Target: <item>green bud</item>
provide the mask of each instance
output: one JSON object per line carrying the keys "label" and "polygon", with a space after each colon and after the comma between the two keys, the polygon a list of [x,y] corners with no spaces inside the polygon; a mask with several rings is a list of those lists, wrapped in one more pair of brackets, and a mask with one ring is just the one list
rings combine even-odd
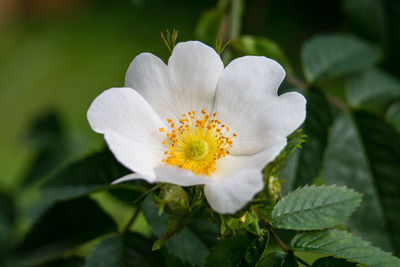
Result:
{"label": "green bud", "polygon": [[161,187],[161,190],[159,196],[160,201],[164,205],[164,209],[170,214],[177,214],[182,212],[188,209],[189,205],[189,202],[188,197],[185,191],[182,187],[176,185],[170,184],[166,184]]}
{"label": "green bud", "polygon": [[277,200],[279,200],[281,192],[281,185],[279,179],[275,176],[270,176],[268,179],[268,196],[271,203],[276,203]]}

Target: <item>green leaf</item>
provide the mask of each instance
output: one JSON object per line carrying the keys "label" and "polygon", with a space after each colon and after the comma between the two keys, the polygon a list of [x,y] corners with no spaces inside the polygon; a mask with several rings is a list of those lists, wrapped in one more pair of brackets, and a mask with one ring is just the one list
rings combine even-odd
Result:
{"label": "green leaf", "polygon": [[327,34],[316,36],[307,41],[303,46],[301,53],[302,64],[304,74],[308,82],[312,83],[326,79],[362,70],[372,65],[380,58],[381,54],[379,49],[351,35],[339,34]]}
{"label": "green leaf", "polygon": [[166,248],[162,248],[160,251],[163,257],[164,261],[166,267],[191,267],[194,265],[184,262],[183,262],[177,257],[176,257],[170,253],[168,251]]}
{"label": "green leaf", "polygon": [[328,231],[305,232],[297,234],[292,240],[290,244],[292,249],[310,252],[317,252],[344,258],[361,263],[366,265],[384,267],[394,266],[392,267],[400,266],[400,259],[394,257],[378,248],[372,246],[367,242],[346,232],[335,230],[326,230]]}
{"label": "green leaf", "polygon": [[58,113],[52,110],[50,110],[34,120],[31,126],[26,139],[34,149],[33,161],[23,178],[23,185],[26,186],[35,183],[49,175],[59,167],[63,163],[73,155],[73,147],[71,142],[67,137],[65,133]]}
{"label": "green leaf", "polygon": [[115,180],[129,173],[130,172],[119,163],[108,149],[101,152],[98,152],[84,159],[74,163],[61,170],[44,183],[41,188],[44,195],[47,199],[54,200],[64,200],[83,196],[95,191],[103,189],[116,188],[121,187],[130,189],[133,191],[138,191],[139,195],[147,190],[147,187],[142,183],[138,181],[128,183],[114,186],[110,184]]}
{"label": "green leaf", "polygon": [[85,261],[82,258],[78,257],[71,257],[69,258],[57,259],[34,267],[81,267],[83,266]]}
{"label": "green leaf", "polygon": [[342,113],[335,121],[324,162],[324,174],[327,183],[345,185],[358,191],[363,194],[363,201],[361,205],[347,222],[349,229],[369,241],[374,245],[390,251],[398,252],[400,247],[400,225],[396,222],[400,221],[399,207],[400,185],[398,160],[400,156],[400,138],[398,133],[381,119],[365,113],[356,113],[354,118]]}
{"label": "green leaf", "polygon": [[[196,227],[196,225],[188,225],[182,229],[180,225],[178,225],[179,229],[172,227],[178,234],[169,239],[165,244],[168,251],[173,255],[185,262],[187,262],[193,265],[203,266],[206,258],[210,252],[207,245],[209,240],[212,239],[216,240],[217,236],[217,229],[215,224],[199,221],[198,223],[203,225],[203,227]],[[167,213],[159,214],[158,209],[153,200],[153,195],[151,194],[142,202],[141,206],[144,216],[151,227],[155,236],[159,238],[163,238],[164,233],[174,222],[175,218],[178,224],[184,218],[172,216],[169,219]],[[158,240],[153,247],[157,249],[161,247],[163,241]]]}
{"label": "green leaf", "polygon": [[[304,132],[307,136],[307,141],[302,145],[302,149],[297,152],[298,156],[296,164],[297,167],[294,173],[294,178],[287,187],[291,186],[292,189],[308,184],[312,184],[318,175],[323,163],[322,158],[328,142],[328,134],[329,128],[333,121],[332,111],[329,103],[323,94],[318,89],[313,89],[308,93],[306,94],[307,100],[307,117],[303,127],[304,127]],[[283,175],[281,178],[286,179]]]}
{"label": "green leaf", "polygon": [[154,195],[153,194],[149,194],[144,200],[141,204],[141,208],[144,216],[151,227],[153,231],[153,234],[158,238],[162,236],[163,232],[165,229],[168,219],[168,215],[164,213],[160,214],[158,212],[158,208],[153,200]]}
{"label": "green leaf", "polygon": [[149,187],[149,184],[144,181],[140,180],[136,180],[138,181],[131,181],[128,183],[114,185],[110,187],[107,191],[115,198],[123,202],[134,205],[136,200],[144,194],[145,189]]}
{"label": "green leaf", "polygon": [[375,41],[379,41],[386,46],[390,38],[390,27],[391,15],[393,16],[392,12],[387,12],[389,11],[388,4],[389,1],[383,0],[343,0],[343,10],[348,19],[350,27],[352,26],[353,29],[362,35],[367,37]]}
{"label": "green leaf", "polygon": [[151,252],[152,241],[134,233],[128,233],[123,236],[119,235],[113,235],[101,241],[94,249],[87,258],[84,267],[131,267],[142,266],[140,267],[160,266],[164,266],[160,252]]}
{"label": "green leaf", "polygon": [[286,253],[282,252],[273,252],[268,254],[255,266],[258,267],[282,267],[282,264],[286,256]]}
{"label": "green leaf", "polygon": [[274,59],[281,64],[288,73],[292,73],[292,68],[288,60],[281,49],[276,43],[271,40],[267,38],[248,36],[242,36],[233,40],[231,44],[236,53],[240,56],[251,55],[259,56],[263,56]]}
{"label": "green leaf", "polygon": [[2,258],[14,244],[13,239],[13,228],[15,221],[16,214],[15,205],[13,199],[9,195],[4,193],[0,191],[0,262]]}
{"label": "green leaf", "polygon": [[237,232],[236,236],[231,236],[225,239],[220,241],[217,245],[211,248],[211,254],[207,257],[206,262],[206,267],[228,266],[226,267],[235,266],[255,266],[260,259],[265,249],[267,242],[267,238],[259,237],[256,236],[244,231],[239,231],[241,232]]}
{"label": "green leaf", "polygon": [[86,242],[99,236],[112,231],[116,231],[116,226],[113,220],[93,201],[87,198],[81,198],[65,202],[60,202],[55,204],[46,211],[32,227],[11,257],[9,262],[21,264],[29,264],[40,263],[58,256]]}
{"label": "green leaf", "polygon": [[357,112],[355,115],[355,120],[357,124],[361,138],[364,144],[365,149],[370,165],[371,171],[375,178],[376,187],[380,195],[380,201],[385,211],[386,225],[387,230],[391,237],[395,249],[399,254],[400,242],[400,213],[398,212],[400,209],[400,166],[399,162],[400,156],[400,134],[396,132],[393,128],[386,124],[379,118],[364,112]]}
{"label": "green leaf", "polygon": [[386,117],[386,121],[390,124],[400,133],[400,101],[396,101],[398,102],[393,103],[388,109],[385,116]]}
{"label": "green leaf", "polygon": [[314,230],[332,227],[341,223],[351,214],[361,201],[361,195],[351,190],[344,187],[328,186],[306,186],[291,193],[278,202],[272,213],[272,223],[274,227],[278,228],[294,230]]}
{"label": "green leaf", "polygon": [[312,264],[312,267],[354,267],[358,265],[355,263],[349,262],[343,259],[340,259],[332,257],[325,257],[317,260]]}
{"label": "green leaf", "polygon": [[283,262],[282,263],[282,267],[298,267],[298,264],[295,256],[293,252],[292,251],[288,251],[288,252],[285,257]]}
{"label": "green leaf", "polygon": [[350,105],[354,107],[358,107],[363,106],[370,104],[375,104],[384,103],[395,98],[400,97],[400,81],[386,73],[377,69],[370,69],[361,73],[354,75],[348,79],[347,86],[347,99]]}
{"label": "green leaf", "polygon": [[390,68],[393,73],[399,74],[398,69],[398,63],[400,55],[398,48],[400,44],[400,29],[399,25],[400,19],[400,10],[398,0],[343,0],[343,7],[346,17],[346,28],[356,33],[358,36],[362,36],[378,44],[386,50],[384,54],[388,55],[385,59],[385,67]]}
{"label": "green leaf", "polygon": [[292,251],[287,252],[289,253],[279,252],[273,252],[268,254],[260,260],[260,262],[255,266],[258,267],[294,267],[298,266],[298,264],[295,256]]}

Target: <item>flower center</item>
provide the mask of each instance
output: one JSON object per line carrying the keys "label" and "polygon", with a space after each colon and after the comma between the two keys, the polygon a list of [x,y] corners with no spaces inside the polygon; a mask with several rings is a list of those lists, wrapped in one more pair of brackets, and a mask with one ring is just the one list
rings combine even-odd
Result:
{"label": "flower center", "polygon": [[186,146],[185,152],[187,157],[192,160],[198,161],[203,159],[208,155],[209,151],[209,147],[207,142],[201,139],[197,139],[199,140],[194,140],[189,142]]}
{"label": "flower center", "polygon": [[168,151],[163,152],[167,157],[161,161],[168,165],[190,170],[195,174],[209,175],[216,170],[215,165],[217,160],[229,154],[229,149],[234,145],[232,140],[236,135],[227,136],[230,129],[226,126],[216,119],[217,113],[214,113],[211,117],[203,108],[201,120],[196,118],[196,112],[192,111],[182,115],[177,127],[170,118],[166,119],[170,127],[170,131],[166,132],[163,127],[158,130],[166,134],[167,139],[163,141],[164,145],[168,146]]}

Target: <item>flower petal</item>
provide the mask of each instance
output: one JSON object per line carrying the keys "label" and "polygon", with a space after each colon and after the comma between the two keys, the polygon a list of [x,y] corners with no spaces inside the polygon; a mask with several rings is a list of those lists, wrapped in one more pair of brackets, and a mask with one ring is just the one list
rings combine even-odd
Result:
{"label": "flower petal", "polygon": [[222,180],[229,179],[229,175],[230,176],[239,171],[243,169],[257,169],[261,172],[262,169],[268,164],[273,161],[286,146],[287,142],[285,137],[281,137],[279,141],[262,151],[252,155],[228,155],[225,157],[218,160],[216,166],[216,171],[212,174],[211,178],[215,180]]}
{"label": "flower petal", "polygon": [[116,158],[125,166],[131,170],[145,175],[151,177],[155,177],[154,167],[160,164],[163,156],[163,152],[164,148],[162,144],[163,135],[158,132],[159,128],[165,127],[148,103],[135,91],[130,88],[112,88],[104,92],[95,99],[88,110],[87,116],[90,124],[93,130],[104,135],[106,141]]}
{"label": "flower petal", "polygon": [[278,96],[277,91],[285,75],[283,68],[276,61],[263,57],[251,56],[247,56],[236,59],[229,64],[221,75],[217,88],[214,107],[214,111],[218,112],[218,119],[231,128],[231,131],[237,134],[234,140],[234,147],[230,150],[231,154],[253,154],[261,151],[277,142],[280,138],[288,136],[292,132],[301,125],[305,118],[305,98],[300,94],[294,92],[288,93]]}
{"label": "flower petal", "polygon": [[144,175],[137,173],[130,173],[132,174],[128,174],[112,182],[113,185],[129,181],[140,179],[144,179],[149,182],[152,182],[154,179],[154,177],[147,177]]}
{"label": "flower petal", "polygon": [[189,186],[214,183],[212,182],[214,181],[206,177],[200,176],[194,174],[190,171],[184,169],[180,169],[176,167],[172,167],[160,165],[155,168],[154,170],[156,174],[156,178],[152,177],[149,177],[146,175],[138,173],[134,173],[126,175],[112,182],[112,184],[116,184],[128,181],[139,179],[144,179],[150,182],[161,182],[170,183],[182,186]]}
{"label": "flower petal", "polygon": [[262,173],[264,166],[276,158],[276,157],[286,145],[286,137],[277,142],[277,143],[265,150],[257,154],[249,156],[227,156],[219,160],[216,172],[210,177],[213,183],[207,184],[204,189],[207,200],[213,209],[221,213],[234,213],[240,209],[253,198],[255,194],[262,190],[263,186]]}
{"label": "flower petal", "polygon": [[141,53],[133,60],[128,69],[125,78],[125,86],[132,88],[141,94],[152,107],[162,120],[169,118],[175,118],[176,114],[180,114],[181,111],[179,106],[177,106],[177,98],[175,93],[171,89],[171,87],[167,65],[159,58],[150,53]]}
{"label": "flower petal", "polygon": [[204,184],[208,184],[214,181],[206,177],[193,174],[193,172],[184,169],[180,169],[176,167],[163,166],[159,166],[155,168],[156,177],[156,181],[176,184],[182,186],[188,186]]}
{"label": "flower petal", "polygon": [[224,68],[223,64],[220,57],[214,49],[198,41],[190,41],[177,44],[173,51],[168,63],[168,68],[172,85],[171,89],[175,92],[176,103],[180,108],[179,116],[192,110],[200,112],[203,108],[211,112],[215,94],[216,86],[220,75]]}
{"label": "flower petal", "polygon": [[247,204],[263,187],[263,183],[261,171],[258,169],[244,169],[227,178],[211,184],[205,185],[204,190],[207,201],[214,210],[220,213],[234,213]]}

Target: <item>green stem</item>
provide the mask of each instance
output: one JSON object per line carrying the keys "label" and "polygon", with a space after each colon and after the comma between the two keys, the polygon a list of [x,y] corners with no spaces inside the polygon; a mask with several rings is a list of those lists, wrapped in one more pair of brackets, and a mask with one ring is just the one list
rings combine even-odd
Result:
{"label": "green stem", "polygon": [[[141,209],[139,205],[138,206],[127,224],[122,232],[122,234],[126,233],[134,222],[139,214]],[[151,189],[144,193],[134,201],[133,202],[134,205],[138,204],[148,195],[152,192],[156,190],[158,187],[157,185],[151,188]]]}
{"label": "green stem", "polygon": [[230,3],[230,27],[229,34],[232,39],[239,37],[241,29],[241,20],[243,12],[243,6],[244,8],[243,0],[231,0]]}
{"label": "green stem", "polygon": [[[288,253],[290,251],[283,242],[273,230],[271,224],[265,220],[259,211],[258,208],[253,209],[255,210],[257,216],[261,222],[267,229],[269,233],[269,234],[281,248],[285,253]],[[300,258],[296,256],[295,256],[297,261],[301,263],[306,266],[310,266],[309,264]]]}
{"label": "green stem", "polygon": [[289,75],[288,74],[285,78],[286,81],[291,84],[297,88],[301,89],[305,91],[307,90],[307,84],[301,80]]}
{"label": "green stem", "polygon": [[157,185],[151,188],[151,189],[144,193],[142,195],[132,202],[133,205],[135,205],[142,201],[144,198],[152,192],[159,188],[159,186]]}
{"label": "green stem", "polygon": [[340,109],[348,113],[351,113],[351,108],[343,102],[337,98],[336,98],[331,95],[327,94],[326,97],[329,102]]}
{"label": "green stem", "polygon": [[255,211],[257,216],[261,222],[267,229],[268,230],[270,235],[276,242],[286,254],[289,250],[286,246],[281,240],[275,233],[272,228],[272,225],[265,220],[257,208],[255,208]]}
{"label": "green stem", "polygon": [[[228,41],[228,40],[232,40],[240,36],[241,26],[241,21],[244,8],[244,1],[242,0],[229,0],[228,7],[228,13],[226,17],[227,22],[228,26],[226,30],[222,32],[223,36],[222,35],[222,39]],[[226,64],[232,59],[232,52],[230,48],[228,47],[224,52],[222,55],[223,62]],[[220,27],[225,28],[224,23],[222,23]]]}
{"label": "green stem", "polygon": [[139,214],[141,210],[142,209],[138,206],[135,210],[135,211],[130,219],[122,232],[122,234],[124,234],[129,231],[130,228],[135,221]]}

